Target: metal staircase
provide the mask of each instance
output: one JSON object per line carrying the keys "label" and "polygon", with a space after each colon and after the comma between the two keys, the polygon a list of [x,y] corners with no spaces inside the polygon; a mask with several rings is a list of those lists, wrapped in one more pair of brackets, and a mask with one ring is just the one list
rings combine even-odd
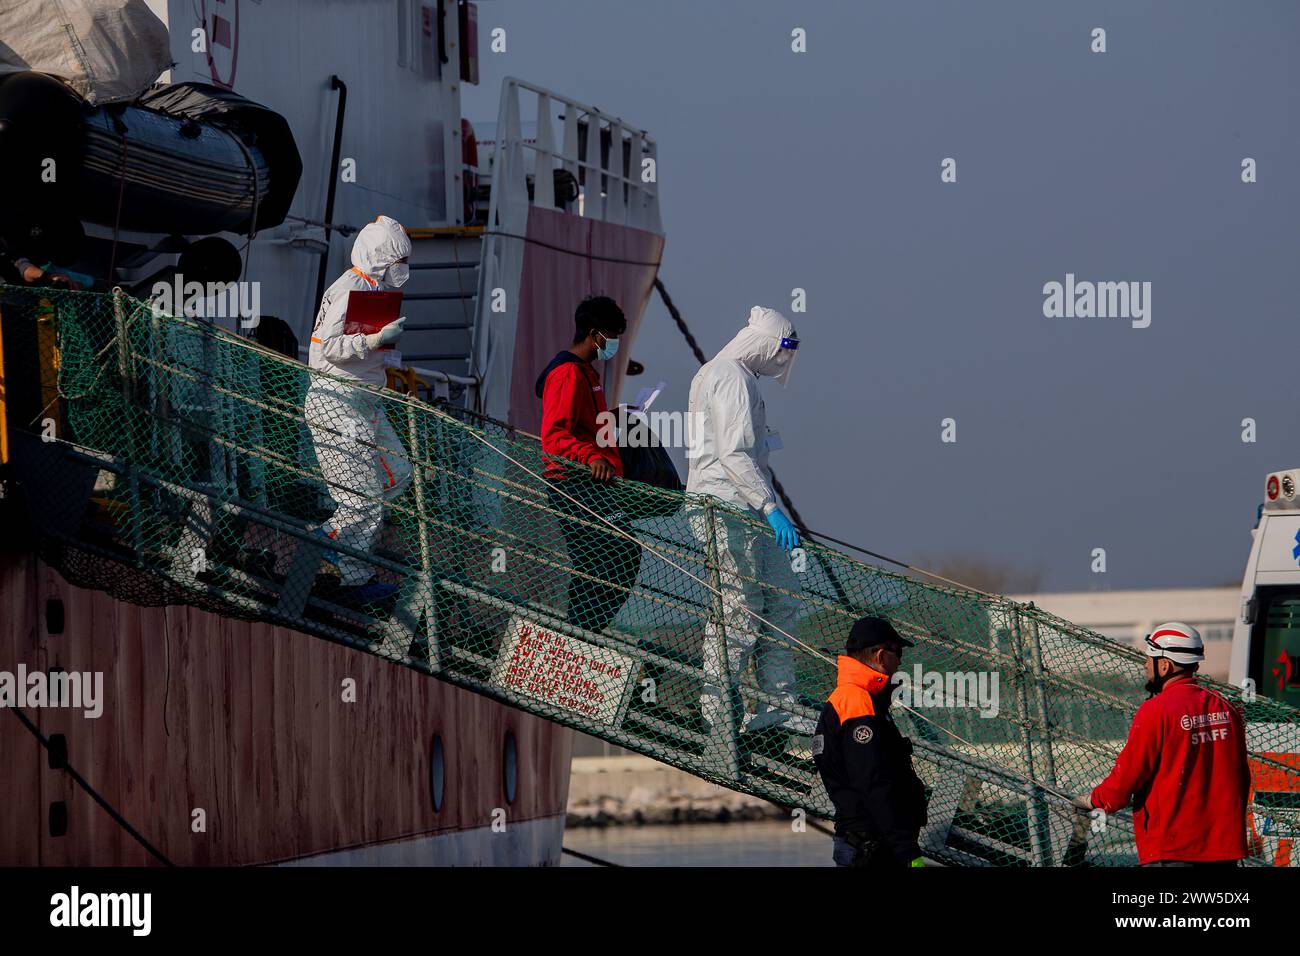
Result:
{"label": "metal staircase", "polygon": [[[403,290],[403,309],[408,318],[401,344],[404,363],[425,380],[434,385],[437,396],[462,403],[465,391],[474,389],[476,380],[472,367],[472,338],[477,305],[477,289],[482,247],[481,228],[455,227],[447,229],[411,229],[410,278]],[[473,407],[472,395],[467,403]]]}
{"label": "metal staircase", "polygon": [[480,230],[458,228],[450,230],[412,229],[411,277],[403,291],[403,305],[409,317],[402,343],[404,361],[409,365],[435,369],[443,373],[464,376],[469,372],[470,345],[477,299],[476,287],[481,249]]}

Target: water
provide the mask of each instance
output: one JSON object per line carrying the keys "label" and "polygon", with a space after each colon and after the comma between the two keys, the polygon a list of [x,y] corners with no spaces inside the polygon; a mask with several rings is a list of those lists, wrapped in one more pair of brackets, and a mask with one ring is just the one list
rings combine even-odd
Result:
{"label": "water", "polygon": [[[583,827],[565,830],[564,847],[611,862],[628,866],[831,866],[831,838],[811,828],[795,833],[788,821],[769,821],[591,828]],[[563,866],[591,866],[586,862],[564,853],[561,861]]]}

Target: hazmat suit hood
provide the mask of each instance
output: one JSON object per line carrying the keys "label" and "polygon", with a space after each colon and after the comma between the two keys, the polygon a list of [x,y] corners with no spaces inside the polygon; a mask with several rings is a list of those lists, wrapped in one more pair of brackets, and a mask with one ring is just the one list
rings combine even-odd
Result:
{"label": "hazmat suit hood", "polygon": [[785,387],[796,354],[795,350],[781,348],[781,339],[797,339],[794,325],[782,313],[770,308],[756,306],[750,310],[747,325],[715,357],[735,360],[757,376],[774,377]]}
{"label": "hazmat suit hood", "polygon": [[310,367],[331,377],[314,380],[312,388],[328,390],[342,388],[353,404],[372,401],[344,386],[337,386],[333,379],[350,379],[383,387],[387,376],[387,368],[400,364],[400,353],[395,349],[382,349],[370,346],[366,335],[356,331],[348,332],[346,318],[348,301],[352,292],[398,289],[399,284],[392,279],[393,263],[411,253],[411,242],[400,223],[386,216],[380,216],[360,230],[354,241],[351,252],[353,267],[342,274],[325,290],[312,332],[308,359]]}
{"label": "hazmat suit hood", "polygon": [[395,285],[384,278],[390,266],[399,259],[409,257],[412,248],[410,240],[401,224],[389,217],[382,215],[361,229],[352,247],[351,260],[354,267],[372,279],[390,286]]}

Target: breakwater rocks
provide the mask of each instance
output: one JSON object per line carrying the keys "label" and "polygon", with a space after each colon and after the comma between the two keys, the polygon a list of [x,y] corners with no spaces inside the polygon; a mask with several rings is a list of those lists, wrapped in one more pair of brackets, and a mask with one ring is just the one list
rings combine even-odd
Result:
{"label": "breakwater rocks", "polygon": [[786,818],[788,814],[780,808],[758,798],[730,791],[644,757],[642,756],[574,758],[565,826],[580,827],[745,821]]}

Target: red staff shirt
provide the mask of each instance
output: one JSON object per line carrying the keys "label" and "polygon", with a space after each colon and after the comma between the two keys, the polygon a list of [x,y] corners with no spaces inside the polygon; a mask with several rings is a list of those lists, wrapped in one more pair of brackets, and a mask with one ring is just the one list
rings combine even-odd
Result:
{"label": "red staff shirt", "polygon": [[1237,710],[1222,697],[1189,679],[1180,679],[1143,703],[1136,713],[1128,739],[1109,776],[1090,794],[1093,805],[1113,814],[1132,802],[1139,862],[1172,861],[1210,862],[1240,859],[1246,856],[1246,811],[1250,782],[1243,720]]}

